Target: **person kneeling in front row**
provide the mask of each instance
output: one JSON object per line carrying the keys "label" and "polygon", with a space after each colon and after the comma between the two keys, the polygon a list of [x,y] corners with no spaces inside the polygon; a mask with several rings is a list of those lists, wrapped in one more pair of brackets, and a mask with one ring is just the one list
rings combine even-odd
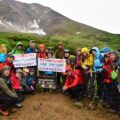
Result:
{"label": "person kneeling in front row", "polygon": [[63,92],[68,93],[72,98],[76,100],[76,102],[80,100],[83,95],[80,93],[83,93],[83,89],[85,85],[85,83],[81,72],[79,71],[81,70],[74,70],[74,71],[70,69],[72,68],[69,68],[66,70],[67,74],[66,81],[63,87]]}

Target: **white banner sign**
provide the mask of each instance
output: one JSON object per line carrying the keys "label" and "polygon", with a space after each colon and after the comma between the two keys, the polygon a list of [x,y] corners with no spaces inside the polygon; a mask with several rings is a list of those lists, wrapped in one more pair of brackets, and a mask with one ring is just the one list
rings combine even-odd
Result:
{"label": "white banner sign", "polygon": [[60,72],[65,72],[66,66],[66,60],[64,59],[48,59],[38,58],[38,69],[41,71],[47,71]]}
{"label": "white banner sign", "polygon": [[36,53],[32,53],[28,54],[14,54],[15,59],[13,64],[14,64],[15,69],[16,68],[23,67],[36,66],[37,64],[36,57]]}

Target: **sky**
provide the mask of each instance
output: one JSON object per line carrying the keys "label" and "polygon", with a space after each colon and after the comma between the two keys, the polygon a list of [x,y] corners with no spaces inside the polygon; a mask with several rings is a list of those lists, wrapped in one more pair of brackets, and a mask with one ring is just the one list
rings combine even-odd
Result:
{"label": "sky", "polygon": [[78,21],[78,22],[86,24],[99,29],[113,33],[120,34],[120,0],[17,0],[20,1],[30,3],[40,3],[42,5],[49,7],[62,14],[72,19],[73,20]]}

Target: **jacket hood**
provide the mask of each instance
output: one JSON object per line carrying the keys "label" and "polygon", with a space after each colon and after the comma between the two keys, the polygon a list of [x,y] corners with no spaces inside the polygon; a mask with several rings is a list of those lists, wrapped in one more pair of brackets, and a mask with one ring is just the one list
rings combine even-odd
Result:
{"label": "jacket hood", "polygon": [[77,51],[81,51],[81,48],[77,48],[76,51],[77,53]]}
{"label": "jacket hood", "polygon": [[71,71],[73,71],[71,67],[70,66],[66,66],[66,72],[69,71],[73,72]]}
{"label": "jacket hood", "polygon": [[5,64],[11,68],[12,66],[13,68],[13,63],[9,63],[9,62],[6,58]]}
{"label": "jacket hood", "polygon": [[4,76],[4,72],[5,70],[9,70],[10,71],[11,70],[9,66],[5,65],[4,65],[1,70],[1,74],[3,78]]}
{"label": "jacket hood", "polygon": [[95,50],[96,51],[95,58],[99,58],[100,54],[100,52],[98,48],[96,47],[94,47],[90,50]]}
{"label": "jacket hood", "polygon": [[16,45],[16,47],[20,45],[24,46],[23,45],[23,43],[22,42],[18,42]]}
{"label": "jacket hood", "polygon": [[[103,60],[105,64],[110,64],[111,63],[110,56],[107,52],[104,56]],[[106,57],[110,58],[109,59],[106,63],[105,58]]]}
{"label": "jacket hood", "polygon": [[1,72],[4,72],[6,70],[10,70],[10,67],[6,65],[5,64],[1,70]]}
{"label": "jacket hood", "polygon": [[57,44],[57,48],[60,44],[61,45],[63,49],[64,47],[64,46],[62,42],[60,42]]}
{"label": "jacket hood", "polygon": [[[17,42],[16,47],[15,45],[14,51],[17,51],[19,49],[17,47],[20,45],[24,46],[23,45],[23,43],[21,42]],[[15,54],[15,53],[14,52],[14,54]]]}
{"label": "jacket hood", "polygon": [[88,54],[89,54],[89,52],[88,48],[82,48],[81,51],[81,53],[85,53],[84,52]]}
{"label": "jacket hood", "polygon": [[103,53],[110,53],[111,51],[111,49],[107,47],[105,47],[101,49],[100,52]]}
{"label": "jacket hood", "polygon": [[63,43],[61,42],[59,42],[58,45],[62,45],[63,47]]}
{"label": "jacket hood", "polygon": [[45,48],[45,45],[43,44],[39,44],[38,49],[43,48]]}
{"label": "jacket hood", "polygon": [[118,56],[117,52],[115,51],[111,52],[110,53],[110,54],[114,54],[116,58],[116,60],[112,62],[118,62],[119,57]]}

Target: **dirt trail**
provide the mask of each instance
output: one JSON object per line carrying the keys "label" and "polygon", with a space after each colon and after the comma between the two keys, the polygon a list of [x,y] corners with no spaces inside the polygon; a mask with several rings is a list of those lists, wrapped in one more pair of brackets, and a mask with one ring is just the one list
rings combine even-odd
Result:
{"label": "dirt trail", "polygon": [[70,100],[70,99],[65,96],[61,94],[55,94],[43,93],[41,94],[37,94],[33,96],[28,96],[24,102],[21,104],[23,104],[23,108],[22,108],[15,113],[8,117],[7,118],[5,117],[0,116],[0,120],[118,120],[118,118],[114,115],[105,112],[99,111],[101,110],[92,111],[87,109],[86,107],[79,109],[74,106]]}

